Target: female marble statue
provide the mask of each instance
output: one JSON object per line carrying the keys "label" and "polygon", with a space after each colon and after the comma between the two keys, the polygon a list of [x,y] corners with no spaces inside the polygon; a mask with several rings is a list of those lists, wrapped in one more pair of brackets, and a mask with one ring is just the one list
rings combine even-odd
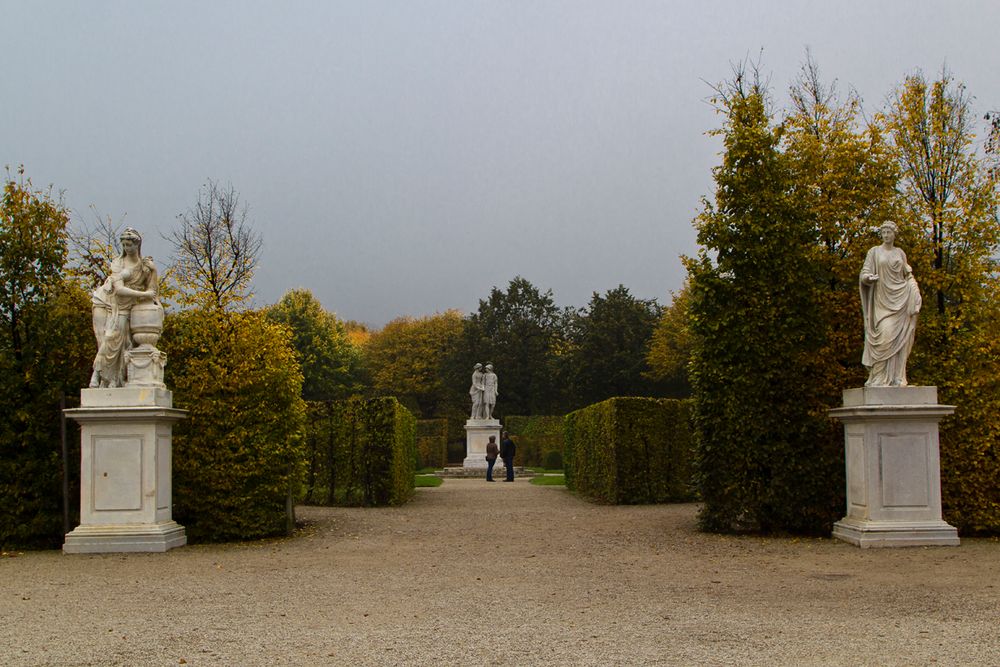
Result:
{"label": "female marble statue", "polygon": [[860,292],[865,335],[865,342],[862,363],[870,370],[866,386],[906,386],[906,363],[913,345],[917,316],[922,303],[919,290],[903,250],[894,246],[897,227],[893,222],[886,222],[879,230],[884,243],[869,250],[860,274]]}
{"label": "female marble statue", "polygon": [[94,361],[90,387],[122,387],[125,381],[125,351],[132,347],[129,320],[131,309],[139,301],[156,300],[158,295],[158,274],[151,257],[141,257],[141,236],[133,228],[126,228],[120,236],[122,254],[112,261],[109,278],[92,293],[94,334],[97,340],[98,351]]}

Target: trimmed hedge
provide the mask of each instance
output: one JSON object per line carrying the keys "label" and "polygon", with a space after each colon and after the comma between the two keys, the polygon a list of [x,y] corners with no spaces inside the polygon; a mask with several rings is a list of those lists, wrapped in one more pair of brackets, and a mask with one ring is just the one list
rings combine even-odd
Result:
{"label": "trimmed hedge", "polygon": [[447,462],[448,448],[448,419],[426,419],[416,421],[416,430],[417,468],[429,467],[443,468]]}
{"label": "trimmed hedge", "polygon": [[561,468],[564,436],[563,416],[506,416],[503,421],[505,428],[516,442],[518,465]]}
{"label": "trimmed hedge", "polygon": [[689,400],[622,397],[607,400],[570,413],[564,419],[565,437],[564,459],[566,486],[587,499],[610,504],[635,504],[690,501],[694,496],[692,482],[692,444],[690,422],[690,404]]}
{"label": "trimmed hedge", "polygon": [[392,396],[371,399],[353,398],[344,401],[310,402],[307,424],[307,441],[309,449],[309,471],[305,501],[329,505],[367,506],[398,505],[407,501],[413,494],[416,455],[416,418]]}
{"label": "trimmed hedge", "polygon": [[304,453],[303,432],[305,405],[300,397],[302,378],[288,328],[269,321],[262,313],[251,311],[236,313],[194,310],[167,314],[161,345],[171,362],[166,366],[165,383],[174,390],[175,406],[188,410],[188,418],[178,423],[173,429],[173,517],[184,526],[191,542],[241,540],[288,534],[294,527],[293,499],[301,492]]}

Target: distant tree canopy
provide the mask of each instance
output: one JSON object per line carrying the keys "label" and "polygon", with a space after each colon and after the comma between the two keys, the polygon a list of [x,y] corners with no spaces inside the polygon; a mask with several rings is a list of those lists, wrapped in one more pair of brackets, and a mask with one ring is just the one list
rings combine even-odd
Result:
{"label": "distant tree canopy", "polygon": [[265,311],[271,321],[287,326],[291,331],[293,345],[297,353],[303,374],[302,396],[306,400],[329,400],[346,398],[362,391],[362,384],[360,351],[350,340],[345,327],[332,313],[327,312],[309,290],[295,289],[287,292],[279,302]]}
{"label": "distant tree canopy", "polygon": [[396,396],[403,404],[413,406],[420,417],[429,418],[446,413],[449,405],[459,404],[459,409],[464,409],[466,388],[457,383],[448,383],[445,371],[445,365],[458,346],[463,330],[462,316],[456,310],[420,318],[398,318],[389,323],[381,330],[372,334],[365,343],[363,348],[371,381],[372,391],[377,396]]}
{"label": "distant tree canopy", "polygon": [[574,407],[580,407],[614,397],[629,396],[647,396],[653,394],[656,390],[648,372],[647,358],[651,339],[663,309],[653,300],[636,299],[625,286],[620,285],[603,296],[595,292],[586,308],[571,314],[567,334],[570,344],[568,375]]}

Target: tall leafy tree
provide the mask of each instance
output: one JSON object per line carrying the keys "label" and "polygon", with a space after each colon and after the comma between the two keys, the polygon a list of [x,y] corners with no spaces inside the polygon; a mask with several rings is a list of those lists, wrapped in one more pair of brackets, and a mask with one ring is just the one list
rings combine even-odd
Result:
{"label": "tall leafy tree", "polygon": [[78,285],[66,279],[68,211],[49,191],[35,190],[19,169],[18,180],[6,179],[0,204],[0,415],[0,546],[57,545],[63,536],[60,447],[60,397],[75,394],[87,381],[89,364],[94,354],[89,298]]}
{"label": "tall leafy tree", "polygon": [[779,148],[784,128],[773,123],[765,91],[758,78],[738,68],[733,81],[718,88],[715,100],[724,120],[720,131],[724,146],[722,164],[714,170],[716,190],[714,203],[705,201],[703,213],[696,220],[700,252],[687,262],[691,283],[691,329],[694,339],[691,373],[698,445],[698,471],[704,505],[699,520],[707,530],[817,530],[829,525],[833,509],[811,497],[818,471],[813,469],[813,447],[818,438],[826,437],[829,427],[812,380],[823,333],[815,324],[820,320],[819,295],[820,275],[813,251],[818,241],[794,182],[792,164]]}
{"label": "tall leafy tree", "polygon": [[892,96],[882,120],[898,161],[908,224],[919,232],[910,236],[907,254],[922,290],[925,305],[919,322],[910,375],[915,383],[938,385],[941,401],[958,405],[957,414],[941,423],[942,500],[946,518],[965,530],[1000,530],[1000,508],[994,500],[1000,495],[1000,376],[1000,277],[997,272],[997,258],[1000,254],[1000,225],[997,220],[997,174],[990,161],[976,154],[974,118],[969,92],[946,71],[932,82],[919,73],[907,77]]}
{"label": "tall leafy tree", "polygon": [[868,249],[877,242],[874,230],[885,220],[894,220],[904,227],[904,236],[913,236],[900,216],[902,203],[896,188],[899,175],[891,148],[878,126],[862,123],[860,99],[852,93],[841,100],[835,84],[824,85],[818,67],[809,55],[790,91],[792,109],[785,119],[782,146],[790,162],[797,195],[800,199],[809,225],[815,229],[818,242],[814,259],[820,272],[822,296],[820,303],[823,317],[815,323],[824,330],[823,346],[818,355],[826,362],[818,366],[814,382],[823,388],[831,405],[839,403],[841,389],[860,385],[865,379],[861,358],[863,334],[859,326],[858,272]]}
{"label": "tall leafy tree", "polygon": [[363,347],[367,367],[370,374],[372,390],[376,395],[397,397],[405,405],[413,406],[422,418],[438,417],[448,413],[449,409],[463,411],[467,400],[467,388],[447,381],[445,365],[459,343],[463,332],[463,319],[458,311],[450,310],[446,312],[420,318],[402,317],[389,322],[383,329],[371,335]]}
{"label": "tall leafy tree", "polygon": [[500,394],[494,415],[522,414],[551,414],[562,409],[565,393],[565,380],[559,376],[559,355],[564,343],[562,331],[563,318],[560,309],[555,304],[551,289],[543,292],[519,275],[511,280],[506,291],[494,287],[486,300],[480,300],[478,310],[467,319],[461,345],[449,363],[449,376],[453,384],[467,388],[474,363],[492,361],[500,381]]}
{"label": "tall leafy tree", "polygon": [[662,311],[656,300],[644,300],[635,298],[624,285],[620,285],[602,295],[595,292],[586,308],[572,315],[569,335],[573,347],[569,359],[573,407],[580,407],[616,396],[643,396],[652,393],[653,384],[648,375],[647,357],[650,341]]}
{"label": "tall leafy tree", "polygon": [[344,325],[334,314],[326,311],[310,291],[305,289],[295,289],[287,292],[279,302],[265,311],[269,319],[288,327],[292,334],[292,343],[296,350],[303,375],[302,395],[305,400],[326,400],[343,398],[362,392],[360,351],[350,340]]}

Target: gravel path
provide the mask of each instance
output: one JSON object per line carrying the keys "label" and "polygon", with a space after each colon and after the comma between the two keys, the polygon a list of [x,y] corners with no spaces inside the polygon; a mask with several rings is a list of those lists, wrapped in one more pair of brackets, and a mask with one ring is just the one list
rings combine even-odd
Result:
{"label": "gravel path", "polygon": [[994,539],[964,539],[962,547],[864,550],[827,539],[770,539],[708,535],[695,531],[696,505],[598,506],[579,500],[561,488],[452,479],[440,487],[418,489],[415,499],[402,508],[298,508],[307,526],[293,538],[243,544],[190,546],[163,554],[63,555],[58,552],[32,552],[0,558],[0,665],[758,665],[1000,665],[1000,542]]}

